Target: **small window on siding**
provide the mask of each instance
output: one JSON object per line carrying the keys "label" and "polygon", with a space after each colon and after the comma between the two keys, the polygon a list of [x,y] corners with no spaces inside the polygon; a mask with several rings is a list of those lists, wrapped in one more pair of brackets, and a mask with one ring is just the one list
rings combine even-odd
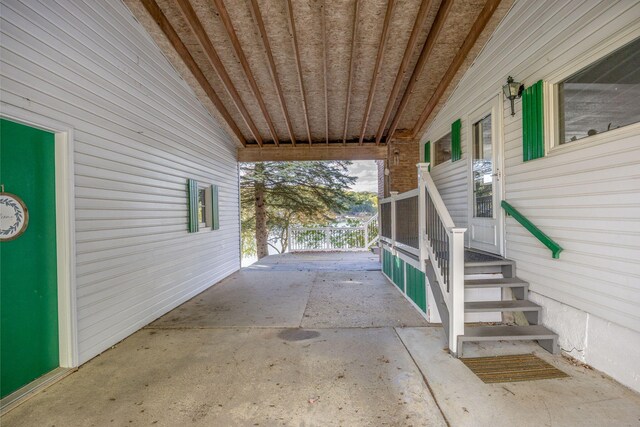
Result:
{"label": "small window on siding", "polygon": [[451,160],[451,134],[450,132],[435,142],[434,147],[434,166],[445,162]]}
{"label": "small window on siding", "polygon": [[208,206],[207,199],[207,190],[205,186],[200,185],[198,189],[198,220],[200,228],[207,228],[207,210]]}
{"label": "small window on siding", "polygon": [[640,122],[640,55],[640,39],[635,40],[585,68],[561,82],[557,86],[559,118],[559,143],[564,144],[631,124]]}

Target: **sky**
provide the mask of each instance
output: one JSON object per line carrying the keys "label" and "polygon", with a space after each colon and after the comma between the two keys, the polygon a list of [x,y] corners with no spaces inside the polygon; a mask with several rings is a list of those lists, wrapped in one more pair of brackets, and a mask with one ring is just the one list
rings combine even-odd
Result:
{"label": "sky", "polygon": [[357,176],[357,182],[350,188],[355,191],[368,191],[377,193],[377,166],[375,161],[369,160],[364,161],[353,161],[353,164],[349,168],[350,175]]}

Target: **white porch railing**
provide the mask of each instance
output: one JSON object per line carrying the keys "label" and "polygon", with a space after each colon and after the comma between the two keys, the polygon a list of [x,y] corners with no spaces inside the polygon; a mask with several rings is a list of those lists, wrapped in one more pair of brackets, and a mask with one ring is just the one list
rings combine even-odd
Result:
{"label": "white porch railing", "polygon": [[435,295],[440,294],[446,307],[440,314],[446,331],[450,350],[453,354],[457,353],[457,337],[464,334],[464,233],[466,229],[456,227],[429,173],[429,163],[417,164],[418,170],[418,188],[401,194],[392,191],[391,197],[380,200],[380,208],[381,240],[388,245],[394,255],[399,251],[414,255],[419,261],[420,269],[425,273]]}
{"label": "white porch railing", "polygon": [[378,214],[376,214],[361,226],[355,227],[315,227],[311,228],[297,227],[293,227],[289,229],[289,250],[293,252],[316,251],[358,251],[367,250],[378,241]]}

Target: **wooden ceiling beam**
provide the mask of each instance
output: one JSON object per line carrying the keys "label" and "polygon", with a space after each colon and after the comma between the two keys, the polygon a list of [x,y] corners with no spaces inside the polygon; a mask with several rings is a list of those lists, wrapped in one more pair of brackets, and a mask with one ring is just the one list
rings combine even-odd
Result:
{"label": "wooden ceiling beam", "polygon": [[417,46],[418,38],[422,28],[425,24],[432,1],[431,0],[422,1],[409,39],[395,79],[394,84],[386,105],[383,116],[378,128],[376,135],[376,143],[380,143],[383,136],[386,126],[396,102],[398,96],[412,57]]}
{"label": "wooden ceiling beam", "polygon": [[351,51],[348,79],[347,95],[346,99],[345,114],[343,137],[343,143],[346,144],[348,128],[349,114],[352,87],[355,64],[355,51],[358,33],[358,20],[360,0],[356,0],[355,5],[352,36]]}
{"label": "wooden ceiling beam", "polygon": [[391,139],[398,125],[400,118],[404,111],[412,94],[427,61],[435,45],[439,35],[444,25],[454,0],[443,0],[439,8],[424,45],[407,87],[402,97],[398,108],[387,133],[387,140]]}
{"label": "wooden ceiling beam", "polygon": [[368,123],[380,72],[380,68],[388,36],[389,25],[395,4],[395,0],[388,0],[388,2],[383,24],[383,27],[378,48],[376,60],[369,92],[366,104],[359,140],[359,145],[363,144],[365,134]]}
{"label": "wooden ceiling beam", "polygon": [[295,147],[286,145],[263,147],[262,148],[255,146],[238,149],[238,162],[285,161],[310,161],[333,160],[384,160],[387,156],[387,149],[386,145],[378,145],[374,143],[366,143],[361,146],[358,142],[344,144],[340,141],[339,143],[324,144],[300,145]]}
{"label": "wooden ceiling beam", "polygon": [[251,6],[252,14],[258,28],[261,39],[267,56],[268,68],[273,81],[287,129],[291,143],[295,146],[296,141],[291,121],[280,81],[275,64],[272,51],[260,9],[257,0],[251,0]]}
{"label": "wooden ceiling beam", "polygon": [[309,145],[312,141],[309,122],[309,116],[306,97],[304,87],[299,49],[295,24],[292,1],[291,0],[287,0],[289,23],[293,44],[299,88],[301,93],[301,97],[304,115],[305,125]]}
{"label": "wooden ceiling beam", "polygon": [[262,146],[263,141],[257,127],[253,121],[229,75],[213,46],[210,39],[191,5],[188,0],[176,0],[191,30],[196,36],[214,70],[222,82],[227,92],[231,98],[257,143]]}
{"label": "wooden ceiling beam", "polygon": [[437,87],[421,114],[412,131],[414,139],[422,128],[442,97],[478,39],[502,0],[488,0],[476,19],[463,43]]}
{"label": "wooden ceiling beam", "polygon": [[324,0],[321,6],[321,26],[323,45],[323,69],[324,91],[325,124],[326,143],[329,144],[329,123],[328,88],[328,74],[327,51],[327,39],[326,22],[325,11],[326,1]]}
{"label": "wooden ceiling beam", "polygon": [[[279,142],[278,136],[274,125],[254,76],[251,70],[247,59],[239,40],[231,19],[224,4],[223,0],[213,0],[218,11],[224,27],[230,39],[235,55],[239,60],[245,76],[249,83],[252,92],[258,103],[260,109],[264,117],[270,132],[272,138],[277,146]],[[190,0],[182,0],[187,2]]]}
{"label": "wooden ceiling beam", "polygon": [[142,4],[164,34],[194,77],[225,121],[226,121],[234,135],[243,146],[246,146],[246,141],[242,133],[220,99],[217,95],[206,77],[195,61],[182,41],[158,5],[154,0],[140,0]]}

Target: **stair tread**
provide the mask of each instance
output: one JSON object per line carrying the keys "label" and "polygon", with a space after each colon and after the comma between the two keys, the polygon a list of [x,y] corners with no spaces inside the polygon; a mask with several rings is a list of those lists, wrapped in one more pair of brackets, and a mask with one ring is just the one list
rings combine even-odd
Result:
{"label": "stair tread", "polygon": [[487,279],[468,279],[464,281],[465,287],[472,288],[479,288],[504,287],[518,287],[527,286],[529,282],[526,282],[518,278],[491,278]]}
{"label": "stair tread", "polygon": [[502,259],[496,259],[498,260],[476,261],[465,261],[464,266],[467,267],[476,267],[491,266],[495,266],[512,265],[516,263],[512,260]]}
{"label": "stair tread", "polygon": [[517,326],[501,325],[499,326],[487,326],[465,327],[465,334],[461,336],[462,340],[507,340],[511,339],[524,340],[529,339],[533,340],[538,339],[549,339],[558,337],[555,333],[541,325]]}
{"label": "stair tread", "polygon": [[465,312],[482,312],[505,311],[538,311],[542,308],[537,304],[527,300],[509,300],[505,301],[483,301],[465,302]]}

